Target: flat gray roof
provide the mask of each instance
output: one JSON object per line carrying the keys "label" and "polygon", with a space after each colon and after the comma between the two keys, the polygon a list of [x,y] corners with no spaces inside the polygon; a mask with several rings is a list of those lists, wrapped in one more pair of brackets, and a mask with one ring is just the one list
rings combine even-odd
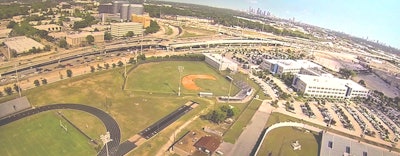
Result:
{"label": "flat gray roof", "polygon": [[[400,154],[400,153],[390,152],[389,153],[389,149],[386,149],[368,144],[363,142],[359,142],[356,140],[348,138],[338,135],[327,132],[323,134],[321,144],[320,152],[319,156],[344,156],[348,154],[352,156],[364,156],[364,153],[366,153],[366,156],[399,156]],[[349,153],[346,152],[346,147],[349,151]]]}
{"label": "flat gray roof", "polygon": [[19,98],[8,101],[0,104],[0,118],[2,118],[15,113],[26,109],[31,108],[31,105],[28,100],[26,96]]}
{"label": "flat gray roof", "polygon": [[17,51],[15,52],[20,53],[28,51],[34,47],[43,49],[44,47],[43,45],[36,41],[30,38],[23,36],[18,36],[20,37],[15,37],[6,39],[4,43],[7,47],[11,49]]}

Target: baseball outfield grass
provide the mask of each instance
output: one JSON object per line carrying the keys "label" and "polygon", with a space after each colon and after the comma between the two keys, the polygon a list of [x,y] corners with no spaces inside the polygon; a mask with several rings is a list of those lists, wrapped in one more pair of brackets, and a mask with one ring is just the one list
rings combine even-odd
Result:
{"label": "baseball outfield grass", "polygon": [[[56,114],[55,111],[50,111],[28,117],[7,125],[0,127],[0,149],[1,155],[8,155],[12,156],[19,155],[72,155],[96,155],[95,146],[77,130]],[[67,127],[67,132],[60,125],[60,120],[63,125]]]}
{"label": "baseball outfield grass", "polygon": [[[199,113],[209,105],[214,100],[197,98],[198,91],[193,91],[187,90],[182,87],[182,96],[178,97],[176,93],[179,79],[179,75],[177,66],[184,66],[184,71],[182,75],[193,74],[207,74],[212,75],[218,80],[196,80],[196,84],[205,91],[213,92],[217,95],[226,95],[228,92],[229,82],[203,62],[162,62],[154,63],[144,64],[133,70],[128,79],[127,90],[122,91],[123,77],[123,68],[103,71],[75,77],[54,83],[34,88],[23,92],[28,98],[32,105],[37,106],[60,103],[76,103],[89,105],[103,110],[109,113],[119,124],[121,131],[121,141],[125,141],[145,128],[170,113],[190,100],[196,101],[200,103],[199,107],[190,112],[172,125],[159,135],[148,142],[131,153],[135,155],[147,154],[149,148],[156,149],[165,143],[174,130],[178,126]],[[25,146],[26,151],[38,151],[38,153],[30,153],[29,155],[47,155],[46,151],[52,151],[57,149],[47,148],[50,146],[62,146],[63,142],[55,141],[51,135],[46,137],[50,140],[41,144],[36,143],[42,140],[28,135],[13,136],[12,132],[19,131],[20,127],[31,122],[27,120],[23,119],[16,122],[0,127],[0,134],[8,134],[0,137],[5,140],[21,140],[25,138],[28,140],[9,143],[8,141],[7,146],[2,146],[1,152],[6,153],[12,152],[14,147],[24,146],[23,142],[31,146]],[[105,133],[104,125],[96,118],[84,112],[68,110],[62,110],[62,113],[80,129],[92,138],[100,142],[99,136]],[[95,155],[94,146],[87,145],[82,147],[93,153],[83,154],[73,150],[67,151],[69,154],[50,154],[53,155]],[[52,134],[51,129],[43,128],[31,128],[35,133]],[[37,117],[39,123],[47,119],[40,114]],[[87,140],[77,140],[78,144],[87,144]],[[26,153],[10,153],[9,155],[27,155]],[[236,93],[238,89],[232,86],[232,95]],[[82,135],[78,133],[76,135]]]}

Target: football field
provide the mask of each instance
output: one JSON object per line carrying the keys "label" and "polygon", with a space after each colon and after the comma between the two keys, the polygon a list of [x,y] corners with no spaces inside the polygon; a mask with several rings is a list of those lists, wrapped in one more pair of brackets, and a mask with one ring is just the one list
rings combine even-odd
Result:
{"label": "football field", "polygon": [[[55,111],[50,111],[31,116],[0,127],[0,151],[1,155],[10,156],[42,155],[96,155],[95,145],[93,144],[79,132],[67,122],[57,115]],[[60,126],[60,119],[64,127],[66,125],[67,131]]]}

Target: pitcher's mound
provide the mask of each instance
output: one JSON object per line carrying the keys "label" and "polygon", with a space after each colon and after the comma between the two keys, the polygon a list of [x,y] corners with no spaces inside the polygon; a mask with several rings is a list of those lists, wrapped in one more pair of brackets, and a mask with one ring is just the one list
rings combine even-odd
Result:
{"label": "pitcher's mound", "polygon": [[202,79],[215,80],[217,79],[213,76],[209,75],[188,75],[182,78],[182,84],[186,89],[191,90],[200,90],[201,88],[197,86],[195,82],[193,82],[197,79]]}

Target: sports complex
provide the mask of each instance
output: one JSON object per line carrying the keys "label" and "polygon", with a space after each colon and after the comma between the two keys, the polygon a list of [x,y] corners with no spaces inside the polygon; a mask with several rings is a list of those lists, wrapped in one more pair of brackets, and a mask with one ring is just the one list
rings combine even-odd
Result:
{"label": "sports complex", "polygon": [[[45,85],[24,91],[22,95],[27,97],[31,108],[15,113],[10,116],[2,117],[0,121],[0,137],[2,138],[0,150],[8,155],[106,155],[107,150],[99,136],[110,131],[110,141],[107,148],[110,155],[130,154],[137,155],[154,155],[150,149],[157,149],[166,142],[167,136],[171,135],[175,128],[182,125],[184,121],[189,119],[212,105],[216,104],[216,98],[202,98],[198,97],[198,92],[210,92],[217,96],[227,96],[231,87],[231,93],[235,95],[239,90],[236,86],[230,87],[230,83],[220,71],[214,69],[202,61],[160,61],[162,62],[146,63],[135,66],[128,66],[129,70],[126,81],[124,78],[124,68],[105,70],[75,77],[54,83]],[[2,99],[3,102],[17,97],[11,96]],[[123,144],[131,140],[131,145]],[[178,70],[178,66],[184,69]],[[125,82],[125,88],[121,89]],[[186,104],[192,100],[192,104]]]}

